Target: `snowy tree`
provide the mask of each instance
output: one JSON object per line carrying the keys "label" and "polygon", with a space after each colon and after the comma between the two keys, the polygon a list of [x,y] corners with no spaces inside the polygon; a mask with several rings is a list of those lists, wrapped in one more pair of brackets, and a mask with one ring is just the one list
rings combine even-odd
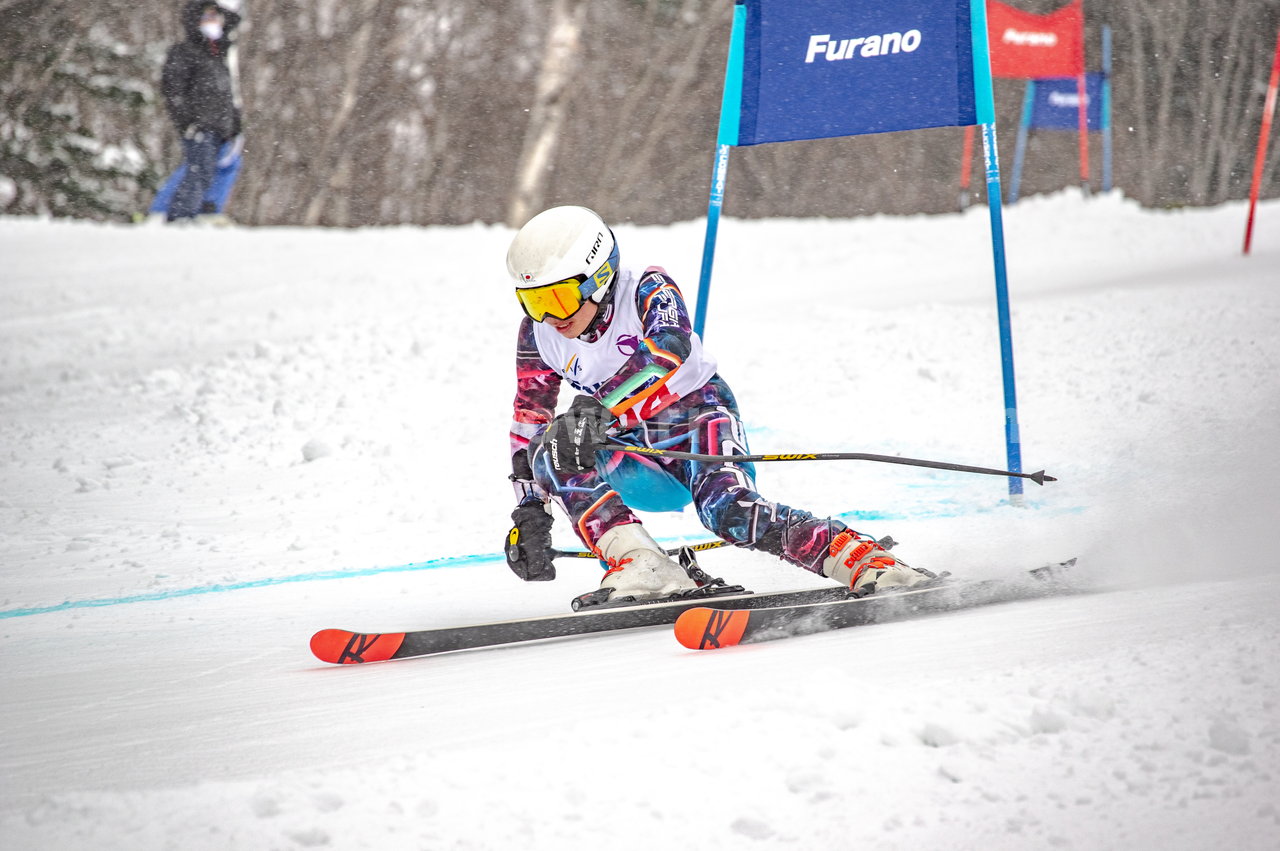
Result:
{"label": "snowy tree", "polygon": [[38,0],[0,0],[0,172],[9,191],[0,195],[4,212],[120,220],[136,210],[140,192],[156,185],[156,174],[139,133],[147,124],[148,106],[154,101],[154,59],[143,46],[121,40],[114,30],[125,20],[115,15],[121,4],[102,3],[98,5]]}

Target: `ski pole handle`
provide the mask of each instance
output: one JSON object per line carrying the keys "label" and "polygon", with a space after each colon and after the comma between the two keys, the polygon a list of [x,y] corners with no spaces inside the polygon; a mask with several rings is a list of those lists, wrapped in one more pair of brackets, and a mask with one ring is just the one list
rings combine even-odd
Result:
{"label": "ski pole handle", "polygon": [[639,447],[623,443],[611,437],[607,447],[613,450],[634,454],[713,463],[724,462],[744,463],[789,461],[859,460],[939,469],[980,474],[1030,479],[1040,485],[1058,480],[1046,474],[1044,470],[1032,473],[1026,473],[956,464],[952,463],[865,453],[799,453],[743,455],[717,455],[694,453],[648,447]]}

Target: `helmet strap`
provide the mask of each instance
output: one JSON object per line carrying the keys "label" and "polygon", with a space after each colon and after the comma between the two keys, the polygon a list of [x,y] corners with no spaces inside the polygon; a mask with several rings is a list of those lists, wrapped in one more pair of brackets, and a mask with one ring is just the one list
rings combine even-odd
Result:
{"label": "helmet strap", "polygon": [[593,302],[598,293],[605,293],[598,303],[598,308],[595,316],[580,337],[590,342],[598,340],[611,325],[615,312],[613,280],[590,297]]}

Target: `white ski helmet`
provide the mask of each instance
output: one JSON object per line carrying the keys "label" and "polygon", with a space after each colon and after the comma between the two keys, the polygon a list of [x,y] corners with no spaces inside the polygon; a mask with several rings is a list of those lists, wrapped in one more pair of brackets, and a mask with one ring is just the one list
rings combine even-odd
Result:
{"label": "white ski helmet", "polygon": [[515,283],[516,293],[526,313],[535,321],[541,321],[548,314],[564,319],[576,312],[586,298],[600,303],[617,273],[619,256],[616,240],[612,232],[598,214],[582,206],[557,206],[544,211],[530,219],[515,235],[507,253],[507,268]]}

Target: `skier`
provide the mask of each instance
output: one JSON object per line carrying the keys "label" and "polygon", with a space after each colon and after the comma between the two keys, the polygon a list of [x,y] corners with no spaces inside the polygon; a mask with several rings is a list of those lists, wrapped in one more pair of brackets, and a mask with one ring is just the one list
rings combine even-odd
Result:
{"label": "skier", "polygon": [[[622,264],[613,232],[595,212],[580,206],[559,206],[538,214],[516,233],[505,259],[525,316],[519,328],[516,357],[517,389],[510,437],[516,506],[507,551],[510,569],[527,582],[555,578],[551,554],[552,500],[566,513],[584,545],[608,566],[599,587],[612,597],[658,598],[693,590],[698,584],[652,540],[633,510],[679,510],[692,502],[705,527],[728,543],[765,552],[863,592],[917,584],[934,575],[911,567],[868,537],[836,521],[764,499],[757,491],[751,463],[709,463],[640,456],[608,449],[606,441],[718,455],[749,454],[734,395],[691,327],[681,292],[662,267]],[[579,391],[566,413],[554,415],[561,382]]]}
{"label": "skier", "polygon": [[[202,212],[221,159],[238,168],[239,150],[235,142],[241,131],[241,118],[227,56],[232,46],[230,34],[240,21],[240,15],[212,0],[187,0],[180,14],[184,39],[170,47],[162,71],[161,88],[169,115],[182,141],[185,172],[168,204],[167,221],[193,218]],[[210,201],[212,207],[217,211],[216,201]]]}

